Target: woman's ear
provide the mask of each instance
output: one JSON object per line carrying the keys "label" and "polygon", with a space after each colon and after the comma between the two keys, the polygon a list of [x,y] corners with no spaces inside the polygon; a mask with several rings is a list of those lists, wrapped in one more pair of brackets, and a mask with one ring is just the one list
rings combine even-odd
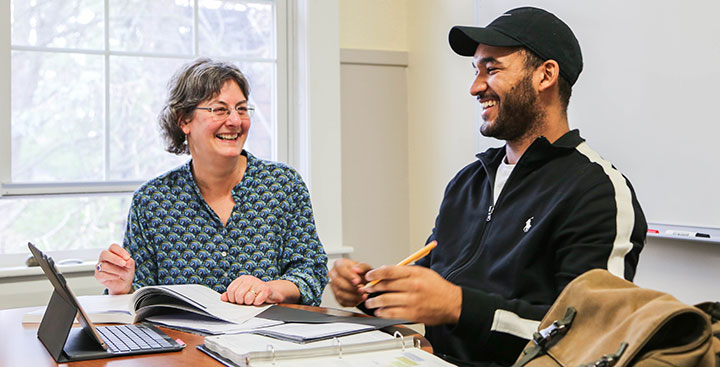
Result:
{"label": "woman's ear", "polygon": [[558,63],[554,60],[550,59],[543,62],[543,63],[537,70],[540,74],[540,81],[537,89],[541,92],[546,90],[554,85],[558,85],[559,71],[560,71]]}
{"label": "woman's ear", "polygon": [[180,119],[179,117],[177,123],[180,128],[181,128],[185,135],[189,135],[190,133],[190,126],[189,128],[190,121],[188,120],[183,120],[182,116]]}

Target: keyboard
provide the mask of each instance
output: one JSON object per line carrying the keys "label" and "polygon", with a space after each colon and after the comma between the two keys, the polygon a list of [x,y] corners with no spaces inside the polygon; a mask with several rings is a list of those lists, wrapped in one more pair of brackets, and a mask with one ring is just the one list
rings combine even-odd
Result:
{"label": "keyboard", "polygon": [[100,326],[96,328],[111,352],[117,353],[142,350],[161,350],[173,346],[165,338],[167,337],[142,324],[135,325],[120,325]]}

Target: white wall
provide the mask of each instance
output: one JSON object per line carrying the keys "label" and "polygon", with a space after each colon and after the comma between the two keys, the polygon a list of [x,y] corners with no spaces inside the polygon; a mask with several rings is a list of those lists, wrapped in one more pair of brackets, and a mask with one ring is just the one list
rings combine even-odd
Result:
{"label": "white wall", "polygon": [[358,49],[392,51],[407,51],[407,18],[408,0],[341,0],[339,8],[340,30],[340,43],[342,49]]}
{"label": "white wall", "polygon": [[649,238],[644,250],[641,255],[635,282],[639,286],[663,291],[671,294],[680,300],[689,304],[695,304],[706,301],[720,301],[720,286],[718,282],[720,278],[720,244],[682,240],[658,238]]}
{"label": "white wall", "polygon": [[475,4],[472,0],[441,1],[437,0],[416,0],[408,8],[408,46],[409,52],[408,83],[410,210],[410,240],[413,248],[419,248],[424,244],[433,226],[445,186],[458,170],[475,159],[478,123],[474,120],[476,101],[468,94],[473,75],[470,59],[455,55],[448,45],[447,36],[450,28],[457,24],[473,24]]}
{"label": "white wall", "polygon": [[343,242],[354,249],[352,257],[375,266],[395,263],[406,257],[409,251],[408,137],[407,80],[406,73],[408,57],[406,52],[354,50],[343,49],[341,53],[342,153]]}

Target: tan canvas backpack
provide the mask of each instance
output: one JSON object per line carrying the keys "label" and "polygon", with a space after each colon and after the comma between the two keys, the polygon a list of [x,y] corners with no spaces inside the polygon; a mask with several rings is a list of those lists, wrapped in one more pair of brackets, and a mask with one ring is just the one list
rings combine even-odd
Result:
{"label": "tan canvas backpack", "polygon": [[604,270],[596,269],[587,272],[569,283],[545,316],[533,337],[513,367],[543,367],[548,366],[595,367],[720,367],[720,302],[699,304],[695,307],[682,303],[669,294],[641,288]]}

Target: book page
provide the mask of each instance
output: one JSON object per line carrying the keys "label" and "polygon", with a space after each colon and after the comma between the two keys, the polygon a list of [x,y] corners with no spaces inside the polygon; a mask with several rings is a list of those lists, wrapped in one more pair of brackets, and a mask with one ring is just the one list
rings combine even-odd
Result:
{"label": "book page", "polygon": [[[181,308],[188,311],[209,315],[225,321],[240,324],[252,318],[269,307],[269,305],[261,306],[255,306],[239,305],[221,301],[219,293],[205,286],[196,284],[177,285],[150,286],[141,288],[134,293],[134,306],[139,317],[146,313],[144,309],[154,307],[165,306],[177,308],[177,304],[185,304]],[[165,295],[174,297],[177,301],[165,299],[165,302],[160,304],[152,304],[153,293],[160,293]],[[140,303],[148,303],[149,305],[145,307],[141,307],[142,311],[137,308]],[[191,311],[192,307],[197,311]]]}

